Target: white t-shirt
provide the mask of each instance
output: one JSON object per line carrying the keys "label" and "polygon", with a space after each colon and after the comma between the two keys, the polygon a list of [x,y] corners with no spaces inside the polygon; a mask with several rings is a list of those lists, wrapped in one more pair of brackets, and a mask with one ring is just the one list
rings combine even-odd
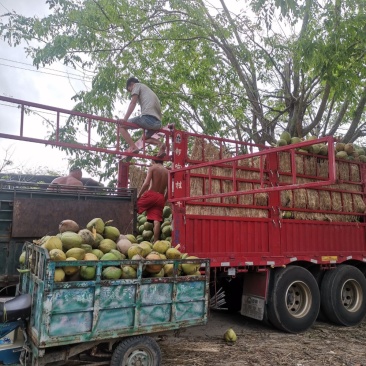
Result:
{"label": "white t-shirt", "polygon": [[161,109],[161,105],[159,100],[157,96],[149,87],[142,83],[135,83],[132,90],[131,95],[138,95],[138,102],[141,108],[141,115],[150,115],[155,117],[161,121],[162,119]]}

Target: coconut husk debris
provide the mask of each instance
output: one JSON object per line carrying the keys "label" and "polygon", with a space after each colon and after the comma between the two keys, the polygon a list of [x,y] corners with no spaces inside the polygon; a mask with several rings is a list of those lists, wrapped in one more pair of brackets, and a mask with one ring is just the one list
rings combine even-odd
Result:
{"label": "coconut husk debris", "polygon": [[[362,193],[360,165],[356,163],[340,161],[336,160],[336,175],[338,183],[333,185],[314,189],[306,189],[302,188],[280,191],[280,199],[283,213],[289,207],[291,211],[290,217],[303,220],[332,221],[339,221],[348,222],[359,221],[360,217],[351,213],[363,214],[366,209]],[[209,194],[233,192],[233,171],[235,174],[237,191],[246,191],[255,189],[260,187],[260,173],[261,157],[243,158],[234,163],[220,165],[220,160],[231,156],[224,145],[217,145],[202,138],[195,138],[192,145],[190,156],[190,160],[197,162],[218,161],[217,165],[211,168],[207,167],[194,169],[191,172],[191,197]],[[200,204],[196,205],[187,204],[187,214],[249,217],[268,218],[268,193],[262,193],[248,194],[199,200],[200,202],[204,201],[211,204],[210,206]],[[328,175],[328,163],[325,158],[303,154],[295,154],[295,163],[298,183],[314,182],[321,178],[326,179]],[[291,155],[287,152],[282,152],[278,154],[279,174],[279,181],[281,185],[292,184]],[[207,174],[211,174],[211,181],[207,178]],[[314,210],[319,210],[324,212],[309,212]],[[263,209],[258,208],[261,205]]]}

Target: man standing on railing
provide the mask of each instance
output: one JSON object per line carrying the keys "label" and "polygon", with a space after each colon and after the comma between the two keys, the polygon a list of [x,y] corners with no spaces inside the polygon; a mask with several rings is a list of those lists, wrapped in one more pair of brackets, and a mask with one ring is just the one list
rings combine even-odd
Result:
{"label": "man standing on railing", "polygon": [[[161,142],[157,139],[152,137],[156,130],[161,129],[162,125],[161,119],[162,121],[161,105],[157,96],[149,87],[144,84],[139,82],[137,78],[132,77],[127,80],[126,87],[131,95],[131,101],[123,119],[119,120],[120,123],[119,130],[122,136],[129,145],[131,147],[126,151],[130,152],[137,153],[141,150],[135,143],[129,134],[128,129],[135,129],[139,127],[126,126],[122,123],[127,122],[133,123],[146,130],[145,137],[145,142],[150,143],[159,147],[159,151],[157,156],[161,158],[165,156],[166,147],[164,143]],[[137,117],[131,118],[130,117],[138,103],[139,104],[141,109],[141,115]]]}
{"label": "man standing on railing", "polygon": [[163,165],[163,161],[159,159],[155,159],[149,168],[145,180],[137,197],[137,205],[138,213],[140,214],[145,211],[148,221],[153,222],[154,243],[159,240],[161,223],[163,219],[163,209],[168,196],[168,170]]}

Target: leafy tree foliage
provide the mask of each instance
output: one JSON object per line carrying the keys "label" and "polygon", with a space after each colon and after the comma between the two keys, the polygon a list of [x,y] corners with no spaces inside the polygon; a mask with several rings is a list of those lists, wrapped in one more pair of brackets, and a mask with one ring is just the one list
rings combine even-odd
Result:
{"label": "leafy tree foliage", "polygon": [[[36,66],[48,65],[58,60],[70,65],[94,72],[92,90],[74,95],[77,110],[109,117],[122,113],[116,109],[121,101],[126,101],[125,80],[132,74],[155,90],[163,104],[164,124],[175,123],[179,128],[258,143],[274,144],[279,133],[286,129],[293,136],[305,137],[310,134],[321,136],[332,134],[347,142],[353,142],[366,135],[365,117],[366,89],[365,77],[366,17],[363,0],[250,0],[246,2],[230,0],[47,0],[51,13],[44,18],[28,17],[13,13],[5,15],[0,26],[1,35],[12,45],[38,40],[39,45],[26,47]],[[72,155],[76,161],[100,167],[103,160],[108,167],[99,174],[113,174],[116,162],[113,156],[103,157],[79,151]],[[102,133],[101,146],[107,146],[116,142],[113,128]],[[76,120],[70,119],[64,139],[76,139],[75,128]]]}

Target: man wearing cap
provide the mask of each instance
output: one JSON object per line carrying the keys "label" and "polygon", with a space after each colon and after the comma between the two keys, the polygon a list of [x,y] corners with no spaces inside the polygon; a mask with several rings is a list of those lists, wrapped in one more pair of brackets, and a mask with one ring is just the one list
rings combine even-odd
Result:
{"label": "man wearing cap", "polygon": [[76,166],[72,166],[69,171],[69,175],[67,176],[55,178],[50,184],[49,188],[47,189],[54,189],[58,188],[55,186],[60,185],[75,186],[76,190],[79,187],[83,187],[83,184],[81,180],[82,176],[82,172],[80,168]]}
{"label": "man wearing cap", "polygon": [[[157,96],[149,87],[144,84],[139,82],[137,78],[132,77],[127,80],[126,87],[131,96],[131,101],[123,119],[120,119],[119,122],[128,122],[133,123],[146,130],[145,137],[145,142],[150,143],[159,147],[159,151],[157,156],[161,158],[165,156],[166,147],[164,143],[160,142],[158,139],[152,137],[156,130],[161,129],[162,125],[161,119],[162,121],[161,105]],[[121,134],[130,147],[128,151],[136,153],[140,150],[136,145],[129,133],[127,129],[135,129],[139,127],[124,126],[120,125],[119,128]],[[130,118],[137,104],[139,104],[141,109],[141,115],[136,117]]]}

